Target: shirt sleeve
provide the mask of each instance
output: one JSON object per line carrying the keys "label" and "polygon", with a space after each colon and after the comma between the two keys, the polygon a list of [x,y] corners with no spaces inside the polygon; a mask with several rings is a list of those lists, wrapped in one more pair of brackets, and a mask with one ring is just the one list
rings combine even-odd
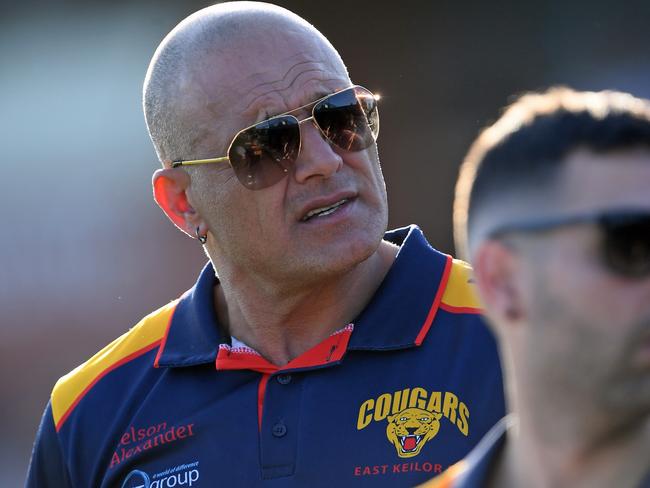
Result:
{"label": "shirt sleeve", "polygon": [[67,468],[61,448],[58,436],[55,428],[50,401],[48,402],[39,427],[37,433],[28,470],[25,488],[72,488]]}

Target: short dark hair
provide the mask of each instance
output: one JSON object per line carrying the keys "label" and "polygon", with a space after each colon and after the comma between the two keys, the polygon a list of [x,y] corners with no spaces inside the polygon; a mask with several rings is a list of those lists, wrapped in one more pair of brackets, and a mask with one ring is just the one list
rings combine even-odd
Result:
{"label": "short dark hair", "polygon": [[469,259],[469,248],[474,239],[473,226],[476,215],[486,207],[513,195],[538,195],[542,192],[547,192],[563,165],[567,155],[574,150],[585,148],[598,153],[637,147],[650,147],[650,101],[634,97],[630,94],[614,91],[580,92],[564,87],[554,87],[543,93],[529,93],[522,96],[509,106],[495,123],[484,130],[472,145],[461,167],[454,204],[454,232],[457,246]]}

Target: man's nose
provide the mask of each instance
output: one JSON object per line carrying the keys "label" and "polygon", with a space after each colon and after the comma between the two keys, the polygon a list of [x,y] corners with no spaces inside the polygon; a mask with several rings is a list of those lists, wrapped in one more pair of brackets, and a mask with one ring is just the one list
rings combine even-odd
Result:
{"label": "man's nose", "polygon": [[326,139],[312,121],[307,121],[304,123],[300,124],[301,149],[295,164],[294,176],[297,182],[302,183],[313,177],[329,178],[341,169],[343,161],[342,157],[336,152],[334,148]]}

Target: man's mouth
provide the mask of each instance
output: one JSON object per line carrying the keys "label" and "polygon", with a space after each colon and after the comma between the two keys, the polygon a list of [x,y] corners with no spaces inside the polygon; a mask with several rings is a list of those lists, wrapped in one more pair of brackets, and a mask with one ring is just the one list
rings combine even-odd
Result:
{"label": "man's mouth", "polygon": [[331,214],[338,210],[342,206],[349,201],[346,197],[343,199],[338,201],[331,205],[314,209],[309,211],[300,221],[304,222],[308,221],[314,218],[323,217]]}
{"label": "man's mouth", "polygon": [[403,452],[411,452],[415,451],[422,438],[422,435],[408,435],[406,436],[398,436]]}

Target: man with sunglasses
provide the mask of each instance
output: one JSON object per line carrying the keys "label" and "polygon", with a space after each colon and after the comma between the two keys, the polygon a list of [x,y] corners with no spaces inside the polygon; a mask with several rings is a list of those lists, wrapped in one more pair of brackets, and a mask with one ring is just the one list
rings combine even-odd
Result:
{"label": "man with sunglasses", "polygon": [[501,373],[493,337],[482,323],[466,265],[432,249],[415,226],[386,233],[388,201],[375,143],[379,128],[377,98],[366,88],[353,84],[338,53],[312,25],[286,10],[265,4],[235,2],[209,7],[187,18],[166,37],[153,58],[145,81],[144,108],[150,134],[163,166],[153,177],[155,199],[173,223],[202,244],[210,259],[192,290],[146,318],[96,356],[57,383],[42,422],[32,461],[29,486],[322,486],[364,484],[412,487],[460,459],[504,413]]}
{"label": "man with sunglasses", "polygon": [[427,486],[439,488],[518,487],[625,488],[650,487],[650,102],[617,92],[577,92],[562,87],[540,94],[527,94],[514,103],[495,124],[485,130],[471,148],[462,167],[456,191],[454,221],[457,240],[473,263],[477,285],[486,313],[499,339],[511,414],[498,424],[469,456]]}

